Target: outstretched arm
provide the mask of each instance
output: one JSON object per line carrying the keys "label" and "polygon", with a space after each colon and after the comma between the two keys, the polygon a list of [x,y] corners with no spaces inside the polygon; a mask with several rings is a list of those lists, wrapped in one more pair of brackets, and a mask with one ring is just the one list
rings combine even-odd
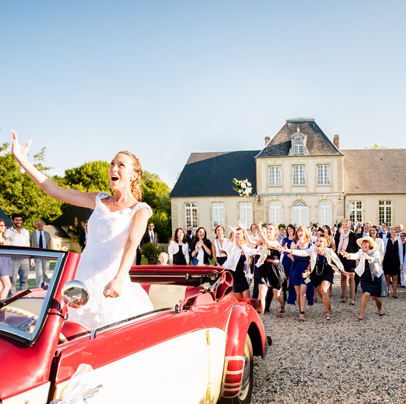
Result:
{"label": "outstretched arm", "polygon": [[93,209],[95,206],[95,198],[97,194],[96,192],[90,193],[69,189],[60,188],[51,180],[31,164],[28,160],[28,151],[31,144],[31,139],[23,147],[19,144],[16,132],[12,131],[13,140],[12,143],[12,152],[17,161],[20,165],[29,175],[38,186],[46,193],[53,198],[78,206],[85,207]]}
{"label": "outstretched arm", "polygon": [[142,208],[136,212],[133,217],[130,231],[125,244],[123,256],[117,273],[113,280],[110,281],[105,287],[103,292],[105,297],[117,297],[121,295],[122,286],[133,264],[136,255],[137,247],[139,244],[147,226],[148,220],[150,216],[150,210],[147,208]]}

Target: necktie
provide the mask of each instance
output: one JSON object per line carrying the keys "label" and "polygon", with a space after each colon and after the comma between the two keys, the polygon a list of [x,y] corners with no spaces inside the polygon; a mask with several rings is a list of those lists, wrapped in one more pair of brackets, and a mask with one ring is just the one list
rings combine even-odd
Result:
{"label": "necktie", "polygon": [[154,242],[154,236],[152,230],[150,233],[150,239],[153,244]]}
{"label": "necktie", "polygon": [[41,233],[40,231],[39,244],[39,248],[44,248],[43,245],[42,231]]}

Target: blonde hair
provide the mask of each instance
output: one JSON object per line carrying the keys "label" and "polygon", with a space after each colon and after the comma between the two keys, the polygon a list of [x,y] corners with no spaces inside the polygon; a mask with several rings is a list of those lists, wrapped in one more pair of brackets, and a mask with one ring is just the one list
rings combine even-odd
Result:
{"label": "blonde hair", "polygon": [[142,167],[140,162],[138,158],[132,153],[128,151],[125,150],[120,152],[116,154],[123,154],[128,156],[131,160],[133,171],[137,174],[137,178],[131,183],[131,191],[134,197],[139,201],[141,201],[143,192],[142,188],[140,187],[142,174]]}
{"label": "blonde hair", "polygon": [[273,227],[275,231],[274,234],[275,232],[273,240],[270,241],[274,241],[277,240],[277,230],[278,228],[275,223],[270,223],[268,224],[267,224],[266,228],[271,227]]}
{"label": "blonde hair", "polygon": [[242,245],[246,245],[247,243],[245,239],[243,230],[242,228],[238,228],[237,227],[236,232],[239,231],[241,232],[241,236],[239,241],[239,245],[242,246]]}
{"label": "blonde hair", "polygon": [[163,259],[166,264],[167,262],[169,257],[167,253],[166,252],[162,252],[158,255],[158,259],[159,261],[161,257]]}

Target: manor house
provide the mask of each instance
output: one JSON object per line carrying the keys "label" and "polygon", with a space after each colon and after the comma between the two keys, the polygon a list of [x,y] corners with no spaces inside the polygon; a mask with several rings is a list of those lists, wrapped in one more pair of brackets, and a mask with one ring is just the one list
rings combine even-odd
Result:
{"label": "manor house", "polygon": [[[235,226],[237,218],[249,225],[254,222],[294,223],[308,226],[310,222],[332,225],[336,221],[348,217],[352,220],[369,221],[376,225],[385,222],[390,226],[400,223],[406,224],[406,171],[402,165],[406,160],[406,149],[372,149],[350,150],[340,149],[338,134],[331,141],[312,118],[288,119],[272,139],[266,136],[264,149],[259,150],[199,153],[191,154],[171,193],[172,231],[179,227],[185,228],[190,224],[195,228],[202,226],[206,229],[209,238],[214,239],[214,228],[221,223],[229,234],[229,225]],[[233,178],[240,180],[247,178],[253,185],[253,194],[248,197],[240,197],[234,189]]]}

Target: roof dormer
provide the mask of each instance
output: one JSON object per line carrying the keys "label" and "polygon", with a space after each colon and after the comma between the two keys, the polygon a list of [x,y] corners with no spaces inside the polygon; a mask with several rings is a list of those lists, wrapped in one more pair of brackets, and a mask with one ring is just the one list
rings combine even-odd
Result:
{"label": "roof dormer", "polygon": [[297,132],[291,135],[291,147],[289,151],[289,156],[302,155],[307,155],[309,154],[308,150],[306,146],[307,142],[307,135],[301,133],[299,127],[297,127]]}

